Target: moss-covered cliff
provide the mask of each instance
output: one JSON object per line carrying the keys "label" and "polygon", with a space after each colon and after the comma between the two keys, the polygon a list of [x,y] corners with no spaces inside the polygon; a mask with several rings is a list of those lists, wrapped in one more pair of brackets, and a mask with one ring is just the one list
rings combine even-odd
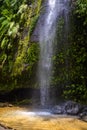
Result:
{"label": "moss-covered cliff", "polygon": [[87,63],[87,10],[87,1],[79,0],[75,0],[77,1],[72,1],[69,6],[70,6],[70,12],[68,17],[69,21],[67,30],[68,29],[69,29],[68,34],[65,30],[64,32],[65,21],[64,18],[60,19],[60,21],[58,25],[57,40],[57,44],[55,50],[55,54],[53,58],[54,64],[54,69],[52,82],[52,86],[55,86],[58,99],[59,97],[59,96],[63,95],[63,99],[73,100],[78,102],[87,103]]}
{"label": "moss-covered cliff", "polygon": [[7,0],[3,0],[5,1],[0,1],[0,91],[9,91],[15,88],[20,87],[30,87],[30,81],[32,81],[34,80],[35,70],[38,59],[39,52],[39,48],[38,44],[30,42],[30,38],[32,34],[39,16],[42,0],[34,1],[36,0],[30,1],[32,0],[23,0],[19,1],[11,0],[13,1]]}

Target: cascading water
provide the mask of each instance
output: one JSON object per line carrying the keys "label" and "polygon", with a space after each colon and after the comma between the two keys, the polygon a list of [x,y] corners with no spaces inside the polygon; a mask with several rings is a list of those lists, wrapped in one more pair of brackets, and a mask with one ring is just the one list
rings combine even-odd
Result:
{"label": "cascading water", "polygon": [[[58,20],[58,16],[59,18],[62,13],[63,13],[64,9],[65,8],[66,8],[66,4],[68,0],[48,0],[47,3],[48,1],[46,9],[44,16],[45,15],[43,23],[43,26],[41,26],[39,42],[40,44],[40,53],[39,68],[39,72],[38,76],[39,78],[39,82],[41,97],[40,96],[41,101],[41,105],[44,106],[48,106],[50,103],[50,94],[49,90],[50,86],[50,82],[52,74],[52,68],[53,64],[52,61],[52,57],[54,52],[53,50],[55,41],[56,31],[56,24]],[[67,11],[66,9],[64,10]]]}
{"label": "cascading water", "polygon": [[50,101],[49,100],[49,92],[50,82],[52,67],[52,58],[53,48],[53,44],[55,33],[55,25],[57,13],[56,12],[56,1],[58,0],[48,0],[47,8],[45,16],[44,25],[42,28],[42,30],[40,32],[40,51],[41,55],[40,53],[39,69],[39,80],[41,91],[41,105],[43,106],[48,105]]}

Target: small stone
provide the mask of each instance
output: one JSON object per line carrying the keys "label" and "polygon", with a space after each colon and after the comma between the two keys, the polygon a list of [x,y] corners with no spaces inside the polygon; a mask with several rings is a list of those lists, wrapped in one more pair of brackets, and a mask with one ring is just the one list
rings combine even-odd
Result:
{"label": "small stone", "polygon": [[10,107],[13,107],[13,105],[11,104],[7,105]]}

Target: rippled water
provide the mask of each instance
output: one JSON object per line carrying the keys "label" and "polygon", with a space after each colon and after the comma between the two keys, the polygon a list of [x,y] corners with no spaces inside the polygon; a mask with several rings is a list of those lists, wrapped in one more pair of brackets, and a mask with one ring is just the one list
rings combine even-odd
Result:
{"label": "rippled water", "polygon": [[55,116],[50,115],[50,112],[46,111],[41,111],[43,110],[39,111],[34,111],[30,109],[30,111],[28,108],[24,108],[14,107],[12,108],[7,107],[3,108],[0,108],[0,123],[6,126],[8,126],[17,130],[87,130],[87,123],[79,120],[75,118],[62,116],[54,115]]}

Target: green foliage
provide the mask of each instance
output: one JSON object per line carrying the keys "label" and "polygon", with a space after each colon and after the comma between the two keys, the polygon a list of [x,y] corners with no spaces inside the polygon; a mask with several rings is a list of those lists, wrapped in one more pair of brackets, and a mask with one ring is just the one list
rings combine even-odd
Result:
{"label": "green foliage", "polygon": [[[22,17],[26,11],[27,9],[28,11],[28,6],[26,4],[24,0],[19,1],[13,0],[12,1],[8,0],[4,0],[0,6],[1,6],[0,9],[0,33],[1,31],[0,36],[0,52],[1,50],[0,57],[0,63],[2,70],[2,75],[6,74],[4,73],[10,73],[12,69],[13,62],[14,58],[13,60],[15,54],[14,54],[17,47],[16,48],[18,40],[20,37],[20,27],[23,27],[25,22],[24,20],[26,19],[25,16]],[[16,44],[15,42],[16,40]]]}
{"label": "green foliage", "polygon": [[19,9],[20,4],[18,7],[14,5],[16,4],[17,6],[17,2],[14,0],[10,2],[9,0],[4,0],[3,4],[0,9],[1,10],[0,13],[0,18],[1,16],[0,21],[0,28],[1,36],[0,34],[1,47],[2,49],[7,48],[8,48],[8,46],[10,39],[15,38],[18,34],[19,27],[19,23],[17,23],[18,16],[17,13]]}
{"label": "green foliage", "polygon": [[[14,88],[22,85],[23,87],[23,83],[29,81],[30,78],[34,70],[33,71],[34,66],[37,62],[38,58],[39,48],[37,44],[33,43],[32,44],[29,42],[31,33],[33,32],[35,26],[38,19],[39,14],[38,13],[40,9],[40,3],[38,3],[39,1],[32,0],[26,1],[28,0],[19,0],[21,1],[13,0],[0,0],[0,78],[0,90],[5,90],[10,89],[10,90]],[[22,78],[23,80],[20,79]]]}
{"label": "green foliage", "polygon": [[80,17],[83,21],[83,25],[87,25],[87,0],[77,0],[76,5],[76,11],[75,12],[78,16],[79,19]]}
{"label": "green foliage", "polygon": [[[67,89],[66,88],[67,92],[67,95],[71,98],[78,101],[85,102],[86,102],[87,95],[86,80],[87,77],[86,76],[87,67],[86,69],[87,61],[87,51],[84,45],[84,41],[85,43],[84,39],[83,41],[79,40],[81,41],[76,41],[76,45],[75,43],[73,44],[72,45],[70,49],[70,58],[71,56],[70,63],[70,71],[69,69],[70,73],[70,78],[71,82]],[[82,37],[84,37],[83,34]]]}
{"label": "green foliage", "polygon": [[70,61],[70,70],[69,68],[70,74],[70,82],[71,80],[70,84],[65,87],[66,88],[64,92],[64,94],[66,98],[70,98],[76,101],[84,103],[87,103],[86,99],[87,97],[87,73],[86,75],[87,69],[87,32],[86,28],[87,24],[87,1],[81,0],[77,0],[76,5],[76,9],[74,11],[73,17],[75,17],[74,20],[74,25],[73,23],[74,29],[74,33],[73,31],[72,40],[73,38],[71,46],[69,50],[69,54],[71,58]]}
{"label": "green foliage", "polygon": [[36,62],[38,61],[39,53],[39,48],[38,44],[34,43],[28,48],[27,53],[27,57],[26,58],[27,62],[31,62],[28,64],[31,65]]}
{"label": "green foliage", "polygon": [[38,7],[37,5],[37,13],[38,15],[41,7],[42,1],[42,0],[38,0],[37,3]]}
{"label": "green foliage", "polygon": [[[72,31],[68,34],[68,38],[66,35],[65,32],[63,32],[64,23],[62,19],[60,20],[60,24],[58,24],[57,29],[58,27],[57,46],[55,49],[55,54],[53,57],[54,67],[53,71],[52,86],[55,86],[58,90],[59,91],[60,89],[62,96],[63,94],[63,98],[70,100],[73,100],[78,102],[87,103],[87,65],[87,26],[86,20],[87,18],[87,9],[83,9],[86,8],[87,8],[87,1],[81,0],[77,0],[76,4],[76,8],[73,11],[71,16],[71,24],[70,22],[71,28],[73,30],[69,30]],[[67,40],[64,40],[64,34],[66,38],[67,37]]]}
{"label": "green foliage", "polygon": [[[59,52],[53,57],[54,65],[54,75],[52,80],[52,84],[57,87],[59,88],[57,89],[61,89],[63,93],[63,97],[67,99],[76,101],[84,103],[87,103],[86,98],[87,100],[87,88],[86,84],[87,86],[86,80],[87,82],[87,66],[86,68],[87,64],[87,50],[85,46],[84,45],[85,40],[84,42],[83,40],[81,45],[81,39],[80,41],[80,45],[79,42],[74,39],[76,41],[72,41],[72,42],[71,46],[67,49],[66,50],[66,51],[63,49]],[[75,33],[74,37],[75,39],[75,35],[76,35]]]}
{"label": "green foliage", "polygon": [[36,24],[38,20],[39,15],[37,15],[32,18],[31,19],[31,25],[29,31],[29,35],[31,36],[35,27]]}
{"label": "green foliage", "polygon": [[18,54],[15,60],[15,62],[13,68],[12,75],[14,76],[21,75],[24,70],[27,70],[30,76],[31,76],[32,72],[32,67],[35,66],[33,65],[37,63],[38,59],[39,55],[38,57],[39,53],[39,49],[38,44],[34,43],[30,45],[30,47],[27,46],[28,41],[27,40],[27,36],[24,40],[20,41],[21,46],[19,46]]}

